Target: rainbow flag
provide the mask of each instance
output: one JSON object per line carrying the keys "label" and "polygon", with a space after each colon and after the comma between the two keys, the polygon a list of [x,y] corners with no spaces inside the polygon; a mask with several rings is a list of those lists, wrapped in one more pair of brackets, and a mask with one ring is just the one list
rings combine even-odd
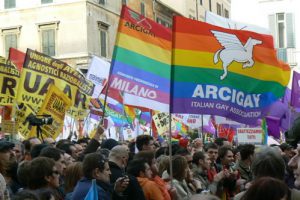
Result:
{"label": "rainbow flag", "polygon": [[112,73],[110,79],[110,87],[124,92],[123,100],[124,104],[144,107],[155,110],[169,112],[170,80],[172,36],[171,30],[166,28],[159,24],[131,10],[125,6],[123,6],[121,13],[116,42],[112,59]]}
{"label": "rainbow flag", "polygon": [[289,81],[290,77],[290,69],[277,60],[272,36],[260,34],[248,31],[227,29],[215,26],[202,22],[175,16],[173,24],[173,39],[172,80],[171,89],[172,93],[171,104],[171,113],[178,113],[203,114],[209,114],[223,116],[242,123],[251,124],[256,124],[257,120],[266,114],[266,108],[271,104],[284,95],[285,88]]}

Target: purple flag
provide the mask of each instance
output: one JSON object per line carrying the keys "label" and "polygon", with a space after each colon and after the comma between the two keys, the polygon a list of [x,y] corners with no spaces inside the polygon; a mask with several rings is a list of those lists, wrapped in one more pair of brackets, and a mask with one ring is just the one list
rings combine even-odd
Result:
{"label": "purple flag", "polygon": [[279,139],[280,137],[280,122],[281,124],[280,118],[275,117],[271,116],[267,116],[266,119],[268,130],[268,135],[270,135],[274,137],[275,138]]}
{"label": "purple flag", "polygon": [[300,108],[300,74],[294,71],[293,74],[292,90],[291,95],[291,106],[295,107]]}

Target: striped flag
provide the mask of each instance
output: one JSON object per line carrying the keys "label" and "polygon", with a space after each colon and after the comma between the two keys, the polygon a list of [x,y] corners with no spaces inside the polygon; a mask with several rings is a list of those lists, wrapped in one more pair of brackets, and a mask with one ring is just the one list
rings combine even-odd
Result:
{"label": "striped flag", "polygon": [[171,48],[171,30],[166,28],[159,24],[131,10],[125,6],[123,6],[120,19],[116,42],[112,59],[112,73],[110,79],[110,87],[124,92],[123,100],[124,104],[144,107],[160,111],[169,111],[170,83]]}
{"label": "striped flag", "polygon": [[254,32],[228,29],[215,26],[202,22],[175,16],[173,26],[173,37],[172,84],[171,113],[209,114],[217,115],[226,117],[236,121],[248,124],[256,124],[257,120],[265,115],[267,107],[284,95],[285,88],[289,81],[290,75],[290,69],[277,60],[272,36],[268,35],[260,34]]}

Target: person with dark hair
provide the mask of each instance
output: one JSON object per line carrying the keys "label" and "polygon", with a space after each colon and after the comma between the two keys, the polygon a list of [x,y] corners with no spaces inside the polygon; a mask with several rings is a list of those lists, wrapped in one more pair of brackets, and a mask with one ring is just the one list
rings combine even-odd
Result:
{"label": "person with dark hair", "polygon": [[245,180],[247,182],[245,183],[252,181],[252,175],[251,166],[253,159],[255,150],[255,146],[252,144],[244,144],[239,147],[240,153],[241,158],[237,165],[237,169],[239,170],[241,178]]}
{"label": "person with dark hair", "polygon": [[55,161],[56,167],[61,176],[65,175],[64,174],[64,170],[66,169],[66,166],[64,158],[64,152],[61,150],[51,146],[43,149],[42,150],[40,154],[40,156],[51,158]]}
{"label": "person with dark hair", "polygon": [[205,152],[206,152],[208,156],[211,161],[211,166],[209,170],[208,169],[207,174],[209,182],[213,182],[214,178],[217,173],[217,166],[216,162],[218,157],[218,146],[214,143],[209,143],[204,146]]}
{"label": "person with dark hair", "polygon": [[137,178],[139,183],[143,190],[145,197],[146,200],[163,200],[164,198],[162,193],[156,183],[150,180],[152,177],[152,172],[150,167],[147,162],[143,159],[133,159],[133,160],[129,162],[127,169],[127,173],[136,177]]}
{"label": "person with dark hair", "polygon": [[[129,156],[129,150],[127,146],[125,145],[118,145],[114,147],[113,147],[110,152],[108,157],[109,159],[109,164],[111,172],[111,176],[110,181],[113,185],[119,178],[123,178],[126,177],[125,173],[125,169],[126,169]],[[137,200],[141,199],[141,200],[145,199],[143,191],[136,178],[136,177],[128,175],[129,180],[129,184],[128,186],[123,193],[124,198],[128,199],[129,200]]]}
{"label": "person with dark hair", "polygon": [[22,190],[12,197],[12,200],[40,200],[40,199],[37,194],[36,195],[33,191],[27,190]]}
{"label": "person with dark hair", "polygon": [[6,176],[6,170],[8,169],[9,165],[13,159],[14,157],[14,151],[13,153],[14,144],[3,139],[1,140],[0,141],[0,198],[4,199],[4,197],[9,196],[8,190],[7,183],[4,177]]}
{"label": "person with dark hair", "polygon": [[98,200],[120,200],[124,199],[122,193],[128,185],[128,179],[126,178],[124,179],[120,178],[116,180],[114,186],[110,185],[110,176],[111,174],[109,166],[108,161],[104,156],[98,153],[91,153],[86,155],[83,161],[83,173],[84,177],[78,182],[73,192],[72,196],[72,200],[80,200],[84,199],[92,185],[92,179],[96,179],[97,188],[98,192]]}
{"label": "person with dark hair", "polygon": [[220,147],[225,146],[230,146],[231,148],[231,145],[229,141],[225,138],[216,138],[214,143],[220,148]]}
{"label": "person with dark hair", "polygon": [[39,200],[54,200],[58,198],[54,195],[55,193],[56,192],[52,189],[48,188],[45,188],[35,191],[36,195],[38,196]]}
{"label": "person with dark hair", "polygon": [[209,188],[210,183],[208,179],[207,172],[210,168],[211,164],[211,160],[209,158],[207,154],[200,151],[198,151],[193,154],[193,166],[192,170],[194,178],[200,181],[202,186],[202,189],[208,190]]}
{"label": "person with dark hair", "polygon": [[[38,157],[34,159],[33,159],[30,164],[30,173],[29,177],[28,182],[29,189],[33,190],[37,191],[36,190],[48,188],[56,190],[59,186],[59,173],[56,168],[55,163],[52,159],[45,157]],[[58,197],[57,197],[59,199],[63,199]]]}
{"label": "person with dark hair", "polygon": [[43,149],[42,150],[40,154],[40,156],[47,157],[52,159],[56,162],[55,163],[56,168],[60,175],[59,177],[60,179],[59,181],[60,185],[57,189],[60,196],[64,197],[65,193],[63,189],[64,181],[64,177],[66,166],[65,158],[64,153],[63,151],[57,148],[50,146]]}
{"label": "person with dark hair", "polygon": [[148,150],[155,150],[155,146],[153,137],[149,135],[139,135],[136,139],[136,146],[139,151]]}
{"label": "person with dark hair", "polygon": [[31,158],[32,159],[33,159],[39,156],[41,151],[43,151],[41,150],[49,146],[50,145],[46,144],[42,143],[43,144],[37,144],[33,146],[30,152]]}
{"label": "person with dark hair", "polygon": [[22,188],[25,189],[23,188],[27,189],[28,187],[30,177],[27,175],[30,174],[30,161],[27,161],[25,160],[21,162],[18,167],[17,172],[17,177]]}
{"label": "person with dark hair", "polygon": [[152,172],[152,178],[151,176],[150,180],[154,181],[162,193],[164,198],[164,200],[171,200],[172,191],[174,194],[174,191],[168,190],[169,186],[162,178],[158,176],[158,169],[154,151],[140,151],[135,155],[134,159],[144,159],[150,167],[150,168]]}
{"label": "person with dark hair", "polygon": [[[262,177],[272,177],[282,181],[284,180],[285,170],[285,164],[283,159],[280,153],[275,149],[271,147],[264,147],[259,150],[259,152],[255,153],[251,168],[252,168],[253,175],[254,181]],[[291,189],[291,200],[296,200],[300,199],[300,193],[299,191],[295,189]],[[243,195],[244,195],[245,191],[238,194],[234,197],[234,200],[240,200]]]}
{"label": "person with dark hair", "polygon": [[110,138],[105,140],[101,143],[101,147],[102,149],[106,149],[110,150],[116,146],[119,145],[119,142],[114,139]]}
{"label": "person with dark hair", "polygon": [[229,199],[233,197],[237,191],[237,180],[240,178],[238,170],[235,169],[234,162],[233,152],[230,146],[223,146],[219,148],[218,153],[220,162],[218,168],[219,173],[214,177],[214,180],[218,179],[218,186],[216,194],[218,196],[221,198],[225,196],[225,199]]}
{"label": "person with dark hair", "polygon": [[254,182],[241,198],[241,200],[286,200],[290,199],[290,191],[287,185],[282,181],[275,178],[269,177],[263,177],[254,181]]}
{"label": "person with dark hair", "polygon": [[81,145],[83,149],[83,152],[85,150],[89,142],[90,138],[86,138],[85,136],[85,138],[81,138],[77,140],[77,144]]}
{"label": "person with dark hair", "polygon": [[34,146],[38,144],[41,144],[42,143],[39,138],[35,137],[32,137],[28,139],[23,141],[24,146],[25,150],[24,157],[25,160],[30,160],[32,159],[30,154],[31,150],[33,147]]}
{"label": "person with dark hair", "polygon": [[[182,156],[178,155],[175,155],[172,159],[173,181],[172,179],[172,181],[173,185],[176,190],[176,198],[182,200],[188,200],[191,198],[192,194],[192,193],[187,184],[185,179],[187,178],[189,169],[188,166],[187,160]],[[197,192],[197,193],[201,191],[202,190],[201,185],[199,182],[195,182],[195,185],[194,185]],[[170,175],[170,167],[169,168],[168,166],[167,171]]]}

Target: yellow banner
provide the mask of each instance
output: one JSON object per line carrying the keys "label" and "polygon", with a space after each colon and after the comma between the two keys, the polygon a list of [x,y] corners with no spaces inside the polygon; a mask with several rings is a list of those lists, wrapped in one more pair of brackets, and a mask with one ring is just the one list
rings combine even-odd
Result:
{"label": "yellow banner", "polygon": [[[70,108],[71,104],[71,101],[66,94],[65,94],[56,87],[57,86],[51,85],[49,91],[46,96],[41,108],[37,116],[51,115],[53,119],[53,123],[50,125],[42,125],[41,127],[43,138],[52,137],[50,138],[56,139],[56,138],[62,131],[62,130],[64,123],[64,119],[66,111]],[[31,137],[35,136],[36,135],[36,131],[35,130],[31,130],[31,134],[30,132]]]}
{"label": "yellow banner", "polygon": [[9,120],[2,120],[1,127],[1,132],[13,134],[16,134],[17,132],[17,126],[15,121]]}
{"label": "yellow banner", "polygon": [[42,104],[49,89],[49,86],[52,84],[59,88],[72,101],[71,105],[72,113],[69,113],[73,116],[82,110],[88,109],[89,97],[92,95],[94,86],[92,82],[88,81],[83,75],[65,63],[59,60],[55,59],[43,54],[33,50],[27,49],[26,57],[23,68],[18,91],[17,101],[37,107],[41,107]]}
{"label": "yellow banner", "polygon": [[17,95],[18,83],[19,83],[20,73],[14,64],[10,61],[2,57],[0,57],[0,105],[3,106],[8,105],[12,105]]}

